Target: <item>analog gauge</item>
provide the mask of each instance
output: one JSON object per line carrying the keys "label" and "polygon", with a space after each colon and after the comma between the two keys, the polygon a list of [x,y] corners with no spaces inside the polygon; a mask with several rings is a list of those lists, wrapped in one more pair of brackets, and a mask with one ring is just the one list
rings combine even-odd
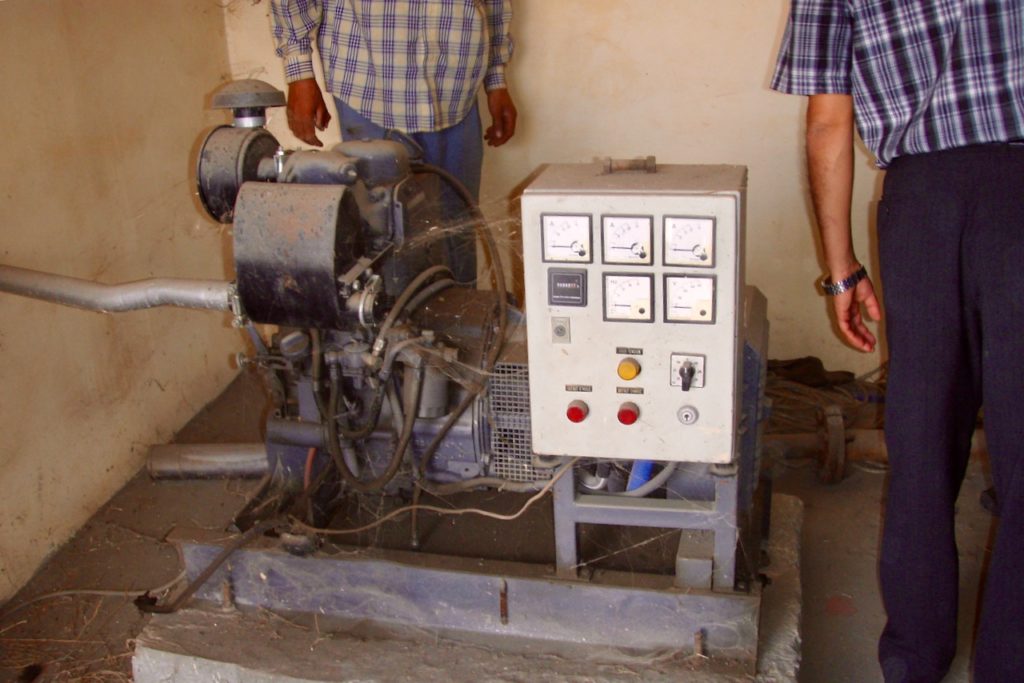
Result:
{"label": "analog gauge", "polygon": [[681,217],[666,217],[664,227],[664,261],[666,265],[677,265],[703,267],[714,267],[714,231],[715,223],[713,218]]}
{"label": "analog gauge", "polygon": [[665,320],[671,322],[685,322],[708,323],[714,322],[715,282],[714,277],[678,276],[667,276],[665,282]]}
{"label": "analog gauge", "polygon": [[603,262],[614,264],[652,264],[652,250],[651,248],[653,227],[652,217],[603,216],[602,224]]}
{"label": "analog gauge", "polygon": [[548,262],[581,262],[588,263],[592,261],[591,242],[591,217],[587,215],[559,215],[547,214],[542,216],[543,261]]}
{"label": "analog gauge", "polygon": [[654,320],[653,307],[653,277],[649,275],[635,275],[605,274],[603,282],[604,286],[604,311],[606,320],[649,322]]}

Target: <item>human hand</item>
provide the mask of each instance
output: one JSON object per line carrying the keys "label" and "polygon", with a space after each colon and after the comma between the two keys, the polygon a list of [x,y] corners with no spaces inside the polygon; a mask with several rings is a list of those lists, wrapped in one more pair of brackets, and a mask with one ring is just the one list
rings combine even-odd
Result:
{"label": "human hand", "polygon": [[316,137],[316,130],[324,131],[331,119],[325,102],[315,79],[310,78],[294,81],[289,84],[287,103],[287,119],[289,128],[297,138],[304,142],[321,148],[324,144]]}
{"label": "human hand", "polygon": [[874,350],[876,343],[876,338],[867,327],[862,316],[861,307],[863,306],[871,320],[880,320],[882,316],[882,308],[874,292],[873,286],[869,277],[865,277],[853,288],[833,297],[833,305],[840,331],[848,342],[860,351],[869,352]]}
{"label": "human hand", "polygon": [[503,145],[514,135],[517,116],[517,112],[507,88],[501,88],[487,92],[488,107],[493,122],[487,129],[484,136],[488,144],[495,147]]}

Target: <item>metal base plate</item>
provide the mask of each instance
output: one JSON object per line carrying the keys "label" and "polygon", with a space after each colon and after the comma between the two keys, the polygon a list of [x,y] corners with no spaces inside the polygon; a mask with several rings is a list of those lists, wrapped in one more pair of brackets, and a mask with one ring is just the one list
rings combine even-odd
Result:
{"label": "metal base plate", "polygon": [[[195,680],[181,672],[216,671],[219,680],[400,680],[390,669],[401,661],[414,668],[451,649],[447,675],[419,679],[460,681],[464,663],[467,680],[473,680],[473,666],[530,667],[550,672],[599,671],[609,664],[649,667],[674,673],[719,672],[711,680],[750,680],[758,646],[758,622],[763,603],[771,608],[761,621],[772,625],[758,671],[770,670],[774,681],[795,676],[799,655],[799,571],[798,566],[799,502],[782,495],[788,514],[776,500],[770,554],[780,560],[767,570],[774,577],[763,596],[677,590],[663,584],[670,578],[602,571],[586,582],[557,580],[550,566],[484,561],[469,567],[464,560],[411,553],[365,551],[334,557],[296,557],[268,547],[240,551],[203,588],[201,609],[155,617],[139,639],[135,658],[136,680]],[[198,573],[219,549],[215,542],[196,539],[179,541],[191,575]],[[318,665],[306,679],[302,662],[338,661],[324,649],[344,641],[345,663],[336,674]],[[314,653],[312,658],[272,653],[284,646],[286,632],[304,643],[297,651]],[[363,661],[363,654],[376,648],[379,655]],[[254,658],[245,654],[251,648],[267,656]],[[694,647],[703,648],[710,658],[694,654]],[[476,646],[456,645],[448,639],[471,643]],[[457,661],[460,674],[451,675]]]}
{"label": "metal base plate", "polygon": [[[260,608],[291,613],[316,613],[323,620],[372,623],[377,631],[406,626],[462,641],[483,642],[500,639],[505,650],[513,643],[526,650],[565,654],[576,647],[643,653],[667,651],[693,655],[696,644],[702,654],[754,664],[760,601],[758,590],[747,594],[672,589],[669,578],[604,571],[587,581],[557,580],[551,567],[518,563],[482,562],[405,552],[359,550],[357,555],[345,557],[298,557],[272,547],[240,550],[200,591],[199,598],[216,602],[227,600],[242,608]],[[181,546],[190,577],[202,571],[222,549],[217,544],[185,541]]]}

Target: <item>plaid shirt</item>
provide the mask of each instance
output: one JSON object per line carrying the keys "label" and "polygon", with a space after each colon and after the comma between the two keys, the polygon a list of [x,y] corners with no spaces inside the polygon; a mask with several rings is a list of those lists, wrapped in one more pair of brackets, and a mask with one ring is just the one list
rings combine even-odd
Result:
{"label": "plaid shirt", "polygon": [[874,0],[793,0],[771,87],[782,92],[805,95],[829,93],[853,94],[857,126],[864,143],[875,153],[879,167],[885,167],[897,156],[1024,138],[1024,0],[902,0],[897,2]]}
{"label": "plaid shirt", "polygon": [[481,83],[488,91],[505,87],[505,66],[514,50],[508,28],[511,18],[511,0],[271,0],[277,54],[284,59],[286,82],[313,77],[312,46],[314,39],[323,64],[327,91],[378,125],[408,132],[438,131],[460,123],[473,107]]}

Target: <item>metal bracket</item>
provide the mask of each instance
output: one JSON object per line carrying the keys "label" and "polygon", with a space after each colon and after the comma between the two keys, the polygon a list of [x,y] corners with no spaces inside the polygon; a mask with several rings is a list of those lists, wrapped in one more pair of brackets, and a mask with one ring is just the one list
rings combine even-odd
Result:
{"label": "metal bracket", "polygon": [[235,328],[243,328],[250,324],[251,322],[246,314],[239,295],[236,282],[232,282],[229,286],[229,305],[232,316],[232,326]]}
{"label": "metal bracket", "polygon": [[633,159],[615,159],[608,157],[601,159],[604,174],[607,175],[622,172],[635,172],[640,171],[648,173],[657,173],[657,167],[655,155],[646,157]]}
{"label": "metal bracket", "polygon": [[394,249],[394,243],[389,243],[376,254],[359,258],[353,266],[343,275],[338,278],[339,287],[339,291],[342,296],[347,298],[352,292],[357,290],[357,283],[362,274],[371,268],[380,260]]}

